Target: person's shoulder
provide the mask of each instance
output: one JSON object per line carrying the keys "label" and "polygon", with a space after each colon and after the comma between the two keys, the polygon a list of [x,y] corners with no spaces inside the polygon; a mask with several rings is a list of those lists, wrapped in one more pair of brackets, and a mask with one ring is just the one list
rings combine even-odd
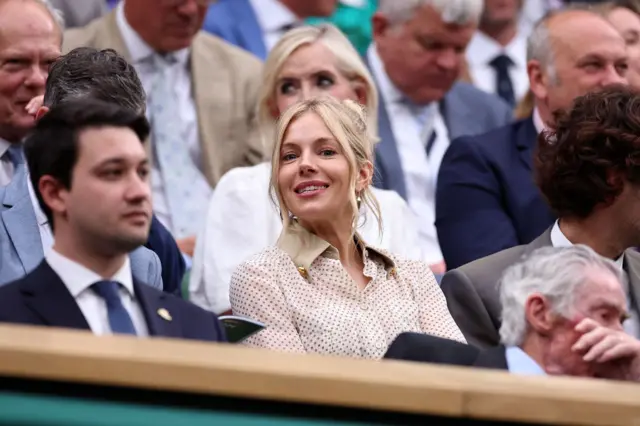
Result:
{"label": "person's shoulder", "polygon": [[72,28],[65,30],[63,40],[63,46],[62,50],[63,54],[67,53],[75,48],[87,46],[94,46],[96,43],[96,39],[106,24],[106,20],[110,15],[108,14],[92,21],[88,24],[82,27]]}
{"label": "person's shoulder", "polygon": [[217,184],[215,190],[219,188],[238,190],[247,190],[264,189],[264,184],[266,181],[268,187],[271,169],[270,163],[260,163],[252,166],[236,167],[226,172],[221,178]]}
{"label": "person's shoulder", "polygon": [[456,273],[464,275],[473,282],[487,282],[492,281],[496,282],[506,268],[519,261],[526,252],[528,245],[521,245],[509,248],[473,261],[459,267],[447,273]]}
{"label": "person's shoulder", "polygon": [[273,269],[292,261],[288,254],[276,246],[272,246],[266,248],[250,257],[241,263],[236,270],[236,272],[244,270],[263,269]]}
{"label": "person's shoulder", "polygon": [[470,106],[476,105],[482,108],[478,112],[486,111],[490,108],[494,109],[509,110],[510,108],[506,102],[494,94],[489,93],[478,88],[472,84],[462,81],[457,81],[452,87],[447,95],[448,96],[454,96],[463,100]]}
{"label": "person's shoulder", "polygon": [[195,36],[193,43],[193,49],[200,54],[211,55],[216,56],[218,60],[223,60],[218,64],[230,67],[240,68],[245,71],[254,69],[258,71],[262,69],[262,61],[257,57],[251,53],[226,41],[219,37],[202,30]]}
{"label": "person's shoulder", "polygon": [[483,151],[487,150],[503,152],[505,145],[510,146],[514,145],[515,134],[526,120],[520,120],[501,126],[492,129],[486,132],[474,135],[462,136],[452,141],[451,146],[460,149],[473,149]]}

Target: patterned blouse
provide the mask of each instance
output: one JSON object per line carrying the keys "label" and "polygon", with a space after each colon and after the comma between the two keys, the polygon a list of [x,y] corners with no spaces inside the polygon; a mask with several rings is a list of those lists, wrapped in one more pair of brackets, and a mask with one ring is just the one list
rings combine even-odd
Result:
{"label": "patterned blouse", "polygon": [[448,310],[445,298],[427,264],[423,262],[403,260],[363,244],[364,275],[371,278],[365,289],[360,289],[341,264],[336,249],[298,224],[294,224],[281,234],[276,247],[266,249],[239,266],[231,279],[230,298],[234,315],[245,316],[264,323],[267,327],[244,342],[249,345],[284,351],[380,359],[397,335],[403,332],[420,332],[464,342],[464,338]]}

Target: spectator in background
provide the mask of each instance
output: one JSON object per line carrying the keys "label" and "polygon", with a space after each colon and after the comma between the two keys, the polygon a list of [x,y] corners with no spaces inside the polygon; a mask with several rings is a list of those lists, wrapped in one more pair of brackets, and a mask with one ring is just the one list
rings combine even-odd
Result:
{"label": "spectator in background", "polygon": [[[203,233],[198,239],[190,283],[191,301],[216,313],[223,313],[230,309],[229,294],[229,283],[233,273],[241,263],[262,250],[275,244],[282,231],[282,222],[279,209],[270,195],[269,184],[271,173],[271,162],[266,162],[255,166],[232,169],[220,180],[210,201],[207,222]],[[341,32],[327,23],[319,26],[305,26],[294,29],[285,34],[271,51],[265,64],[262,88],[258,110],[259,122],[265,145],[271,150],[277,118],[289,107],[297,102],[324,95],[331,95],[339,99],[350,99],[358,102],[374,113],[367,116],[372,132],[376,133],[378,100],[377,91],[365,64]],[[379,203],[384,232],[380,233],[373,218],[373,213],[365,203],[360,210],[362,223],[361,235],[373,245],[412,260],[422,260],[414,217],[404,200],[393,191],[371,188]],[[222,252],[218,247],[226,247]]]}
{"label": "spectator in background", "polygon": [[617,0],[619,1],[606,2],[597,6],[594,10],[602,13],[621,34],[627,45],[627,52],[629,56],[629,69],[627,73],[627,80],[632,87],[640,88],[640,1],[636,0]]}
{"label": "spectator in background", "polygon": [[111,13],[83,28],[65,32],[63,51],[68,51],[76,47],[87,46],[100,49],[111,48],[121,53],[137,70],[148,98],[148,113],[152,126],[151,144],[153,153],[152,186],[155,213],[160,221],[169,228],[184,253],[192,255],[196,235],[204,224],[207,204],[212,189],[223,174],[233,167],[254,164],[265,159],[253,121],[262,65],[253,56],[200,31],[210,0],[180,0],[167,2],[154,0],[126,0],[118,5]]}
{"label": "spectator in background", "polygon": [[552,112],[570,107],[576,97],[612,84],[626,82],[627,56],[624,40],[611,24],[595,13],[584,10],[564,10],[550,15],[539,23],[529,38],[527,55],[529,80],[535,106],[532,116],[482,135],[460,138],[453,143],[443,159],[437,181],[436,208],[436,226],[439,240],[447,266],[454,268],[504,249],[531,242],[553,224],[555,217],[541,196],[533,180],[532,163],[537,134],[554,123]]}
{"label": "spectator in background", "polygon": [[521,33],[518,26],[518,18],[522,8],[523,0],[485,0],[484,9],[478,30],[473,37],[466,51],[466,57],[472,82],[479,88],[490,93],[494,93],[513,106],[526,94],[529,84],[527,73],[526,46],[526,36]]}
{"label": "spectator in background", "polygon": [[374,248],[357,233],[360,205],[367,204],[380,228],[380,210],[371,189],[374,150],[373,135],[361,107],[351,100],[340,101],[328,96],[297,103],[285,111],[276,128],[277,139],[272,156],[271,188],[281,211],[283,229],[276,246],[267,248],[241,264],[231,278],[230,299],[234,314],[253,318],[266,324],[266,328],[245,340],[250,345],[285,351],[380,359],[393,338],[402,331],[418,331],[464,341],[448,311],[441,290],[425,262],[407,260]]}
{"label": "spectator in background", "polygon": [[307,19],[308,24],[316,24],[326,22],[330,22],[340,29],[350,41],[356,49],[360,55],[364,57],[369,46],[372,40],[372,31],[371,20],[377,9],[378,0],[339,0],[335,12],[328,18],[314,17]]}
{"label": "spectator in background", "polygon": [[442,159],[451,141],[461,136],[481,133],[511,122],[512,114],[510,107],[497,97],[482,91],[468,84],[457,81],[463,65],[465,49],[477,27],[482,11],[483,0],[380,0],[378,12],[373,17],[374,43],[369,49],[367,59],[381,97],[378,114],[380,142],[376,148],[376,187],[394,190],[406,200],[418,218],[419,234],[423,252],[435,272],[443,273],[445,268],[434,225],[436,176]]}
{"label": "spectator in background", "polygon": [[227,41],[252,53],[264,61],[271,49],[287,31],[297,26],[303,25],[305,19],[314,16],[332,16],[338,0],[219,0],[208,9],[203,28],[207,31]]}
{"label": "spectator in background", "polygon": [[42,209],[51,223],[55,240],[54,245],[37,267],[23,278],[0,288],[0,322],[89,330],[98,335],[119,333],[141,336],[157,336],[214,341],[224,341],[224,332],[215,315],[141,282],[132,272],[128,254],[147,240],[152,211],[148,161],[143,144],[149,133],[149,125],[144,116],[111,103],[84,99],[66,102],[52,108],[39,122],[25,143],[26,156],[30,167],[30,178]]}
{"label": "spectator in background", "polygon": [[637,137],[640,132],[640,99],[638,92],[627,86],[617,86],[577,98],[571,111],[560,116],[554,133],[541,135],[534,164],[539,188],[559,219],[538,238],[529,244],[508,249],[448,272],[442,280],[442,289],[446,296],[449,309],[469,342],[480,347],[491,347],[499,343],[498,331],[500,324],[500,302],[495,285],[505,269],[536,249],[544,246],[563,247],[579,244],[587,245],[601,255],[614,261],[618,268],[625,271],[629,278],[628,294],[630,319],[624,325],[628,333],[640,338],[640,255],[633,247],[640,246],[640,230],[637,219],[640,209],[640,142]]}
{"label": "spectator in background", "polygon": [[[403,334],[392,344],[386,357],[416,361],[463,365],[507,370],[512,373],[527,375],[562,375],[632,381],[640,381],[640,342],[623,331],[623,324],[627,315],[627,300],[624,293],[627,277],[613,261],[603,258],[587,247],[579,245],[574,247],[537,249],[527,258],[510,267],[502,277],[499,291],[503,319],[500,328],[500,346],[480,351],[472,347],[424,335]],[[449,356],[446,360],[441,355],[443,348]]]}
{"label": "spectator in background", "polygon": [[[117,104],[143,114],[146,109],[144,90],[135,70],[122,56],[110,49],[99,51],[92,48],[78,48],[59,58],[50,68],[44,98],[41,106],[36,98],[29,106],[36,118],[41,118],[51,107],[71,99],[87,98],[100,100]],[[163,290],[180,296],[182,278],[185,272],[185,262],[172,236],[154,215],[152,219],[148,242],[144,245],[157,254],[162,266]],[[32,215],[26,212],[20,215],[22,219],[19,226],[13,225],[12,233],[19,233],[23,235],[36,235],[30,229],[40,224],[41,233],[46,234],[47,249],[52,240],[49,224],[36,201],[32,207],[39,222],[26,220]],[[30,193],[34,193],[30,187]],[[25,210],[29,207],[24,205]]]}
{"label": "spectator in background", "polygon": [[86,25],[95,19],[102,17],[108,10],[108,3],[104,0],[49,0],[53,6],[63,14],[66,29],[67,28],[72,28],[81,27]]}

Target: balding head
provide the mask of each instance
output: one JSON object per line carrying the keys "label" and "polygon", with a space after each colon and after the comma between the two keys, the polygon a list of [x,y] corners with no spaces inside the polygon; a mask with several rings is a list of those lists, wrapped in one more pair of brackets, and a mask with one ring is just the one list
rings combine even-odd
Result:
{"label": "balding head", "polygon": [[32,98],[43,94],[49,66],[60,54],[62,38],[62,29],[52,10],[41,0],[0,0],[0,138],[13,143],[19,142],[34,125],[33,117],[25,111],[26,105]]}
{"label": "balding head", "polygon": [[571,9],[553,13],[537,24],[529,39],[528,48],[528,70],[531,88],[536,100],[536,104],[544,121],[552,125],[552,111],[569,108],[575,98],[614,83],[626,83],[625,75],[627,66],[627,57],[625,43],[617,30],[606,20],[597,14],[583,9]]}

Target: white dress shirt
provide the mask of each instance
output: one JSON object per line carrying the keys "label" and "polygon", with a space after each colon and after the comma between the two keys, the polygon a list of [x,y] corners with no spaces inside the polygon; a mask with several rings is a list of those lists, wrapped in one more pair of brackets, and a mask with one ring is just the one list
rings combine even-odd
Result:
{"label": "white dress shirt", "polygon": [[[625,289],[628,305],[627,307],[630,315],[630,317],[623,325],[624,330],[629,334],[640,338],[640,325],[639,316],[634,306],[631,305],[631,300],[628,287]],[[553,247],[570,247],[574,245],[562,232],[559,226],[559,222],[556,220],[550,234],[551,242]],[[615,260],[616,266],[621,270],[623,270],[624,255]]]}
{"label": "white dress shirt", "polygon": [[278,41],[282,35],[286,32],[286,27],[294,25],[300,22],[297,16],[278,0],[249,0],[263,33],[263,39],[268,53]]}
{"label": "white dress shirt", "polygon": [[9,142],[1,138],[0,139],[0,187],[8,185],[11,181],[13,177],[14,173],[14,166],[9,155],[8,150],[10,146],[11,146]]}
{"label": "white dress shirt", "polygon": [[[58,253],[53,249],[49,249],[45,256],[46,261],[63,282],[78,305],[93,333],[97,335],[103,335],[112,334],[108,319],[108,313],[105,300],[90,288],[94,283],[104,280],[104,278],[80,264]],[[144,315],[135,297],[133,285],[133,281],[129,258],[127,256],[123,265],[109,280],[120,283],[119,293],[121,301],[131,318],[138,336],[148,336],[148,329]]]}
{"label": "white dress shirt", "polygon": [[536,376],[543,376],[547,374],[541,367],[541,366],[519,347],[515,346],[510,346],[505,348],[505,355],[508,371],[513,374]]}
{"label": "white dress shirt", "polygon": [[[202,172],[201,150],[199,140],[198,122],[196,105],[193,98],[191,77],[189,67],[190,49],[186,48],[173,53],[177,61],[172,67],[172,78],[175,83],[175,101],[178,105],[180,114],[175,123],[181,127],[180,133],[184,136],[185,146],[195,163]],[[154,83],[155,69],[153,63],[153,58],[156,53],[135,31],[126,20],[122,2],[116,8],[116,22],[130,55],[131,61],[137,71],[146,93],[150,94]],[[154,158],[151,181],[154,211],[159,220],[169,229],[173,229],[170,212],[165,193],[162,175],[158,167],[158,161]],[[148,98],[146,102],[152,102],[152,98]],[[147,108],[147,115],[150,121],[149,112]]]}
{"label": "white dress shirt", "polygon": [[529,88],[529,83],[527,71],[526,48],[526,38],[519,34],[506,46],[502,46],[493,39],[480,31],[476,31],[467,48],[466,52],[466,56],[471,77],[475,86],[489,93],[497,93],[496,80],[496,71],[489,63],[500,54],[504,54],[510,58],[514,64],[509,70],[509,76],[512,82],[516,102],[520,100],[527,92]]}
{"label": "white dress shirt", "polygon": [[[368,49],[368,57],[372,72],[378,84],[380,94],[386,108],[402,165],[407,192],[407,198],[409,205],[417,217],[421,249],[425,255],[424,259],[427,263],[432,264],[442,261],[443,257],[440,249],[435,226],[435,202],[436,180],[441,162],[450,142],[447,127],[437,104],[433,104],[431,120],[425,125],[428,129],[421,128],[406,102],[406,98],[389,79],[374,44]],[[437,136],[429,155],[426,150],[427,135],[431,134],[431,130],[435,130]]]}
{"label": "white dress shirt", "polygon": [[[254,166],[235,168],[224,175],[217,185],[210,200],[204,232],[197,237],[193,266],[190,279],[190,300],[202,307],[219,314],[230,309],[229,286],[232,274],[241,263],[262,250],[275,244],[282,230],[282,223],[276,206],[269,195],[270,163],[263,163]],[[382,236],[378,231],[377,223],[372,213],[367,211],[363,214],[366,220],[358,231],[372,245],[409,260],[424,260],[418,242],[414,216],[403,199],[393,191],[372,188],[380,206],[383,226]]]}

